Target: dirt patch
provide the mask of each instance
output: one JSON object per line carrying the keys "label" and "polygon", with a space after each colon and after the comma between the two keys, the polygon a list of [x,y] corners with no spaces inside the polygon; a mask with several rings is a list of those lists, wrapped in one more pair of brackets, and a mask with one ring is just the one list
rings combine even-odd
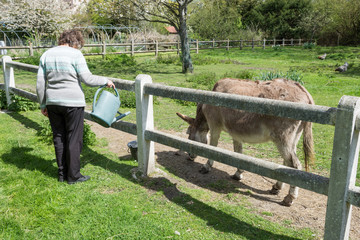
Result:
{"label": "dirt patch", "polygon": [[[296,228],[309,228],[316,232],[319,239],[321,239],[323,235],[326,211],[327,197],[304,189],[300,189],[298,198],[291,207],[285,207],[279,204],[288,192],[288,185],[281,191],[279,195],[272,195],[268,193],[275,181],[271,179],[247,172],[245,172],[243,180],[239,181],[232,180],[230,176],[235,173],[236,169],[232,167],[219,163],[215,162],[212,171],[208,174],[202,174],[198,171],[206,159],[199,157],[193,162],[187,160],[187,155],[183,152],[167,146],[155,143],[156,164],[160,165],[176,176],[181,180],[171,178],[169,175],[165,176],[171,184],[164,187],[160,181],[153,183],[164,190],[164,192],[170,200],[182,193],[177,190],[176,185],[182,185],[193,188],[200,188],[207,189],[212,194],[214,198],[223,198],[230,193],[233,197],[244,198],[250,203],[250,207],[257,213],[268,220]],[[108,149],[122,158],[130,158],[130,154],[128,150],[127,143],[131,141],[136,140],[136,136],[122,132],[118,130],[110,128],[104,128],[97,124],[88,121],[92,129],[99,138],[107,138],[109,143]],[[360,209],[353,206],[350,236],[351,239],[360,239]],[[186,133],[170,132],[171,134],[187,138]],[[228,149],[232,149],[232,146],[228,144],[221,144],[218,146]]]}

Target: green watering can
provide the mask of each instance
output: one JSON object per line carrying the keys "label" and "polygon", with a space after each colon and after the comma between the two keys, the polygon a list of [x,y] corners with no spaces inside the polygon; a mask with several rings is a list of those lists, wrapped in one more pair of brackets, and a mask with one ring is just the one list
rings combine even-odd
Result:
{"label": "green watering can", "polygon": [[[106,85],[105,85],[103,86],[102,86],[96,91],[93,102],[93,109],[90,115],[91,115],[92,120],[105,127],[110,127],[113,123],[130,114],[130,112],[127,112],[123,114],[121,114],[118,110],[121,104],[118,92],[116,88],[114,88],[116,94],[115,95],[106,90],[102,91],[102,92],[98,100],[96,101],[97,97],[99,93]],[[119,115],[117,117],[115,116],[118,112]]]}

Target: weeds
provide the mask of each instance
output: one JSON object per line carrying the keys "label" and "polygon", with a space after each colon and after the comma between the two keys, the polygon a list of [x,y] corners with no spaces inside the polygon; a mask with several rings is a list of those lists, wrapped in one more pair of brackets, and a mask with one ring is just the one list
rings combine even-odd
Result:
{"label": "weeds", "polygon": [[[49,145],[53,145],[53,135],[50,123],[48,119],[43,119],[40,123],[40,131],[37,132],[37,136],[39,136],[41,141]],[[84,121],[83,140],[83,146],[85,147],[90,146],[94,146],[96,143],[96,135],[91,129],[90,125],[85,122]]]}
{"label": "weeds", "polygon": [[296,70],[291,69],[287,72],[285,73],[279,72],[281,71],[273,72],[263,72],[256,78],[259,80],[272,80],[278,78],[283,78],[295,81],[301,83],[299,84],[304,84],[302,80],[303,78],[302,74],[296,71]]}
{"label": "weeds", "polygon": [[12,102],[8,107],[7,102],[6,95],[5,91],[1,90],[0,91],[0,109],[7,109],[11,111],[17,112],[22,111],[27,111],[39,109],[39,104],[31,101],[31,100],[28,99],[14,94],[11,94],[10,93]]}

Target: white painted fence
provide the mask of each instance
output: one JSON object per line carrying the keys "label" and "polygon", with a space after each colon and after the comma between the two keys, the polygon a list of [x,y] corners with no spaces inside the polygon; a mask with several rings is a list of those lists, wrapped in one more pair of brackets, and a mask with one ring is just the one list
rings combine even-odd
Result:
{"label": "white painted fence", "polygon": [[[136,124],[121,121],[113,124],[112,127],[132,134],[137,135],[138,147],[138,169],[145,177],[155,171],[154,141],[159,143],[209,158],[222,163],[277,180],[328,196],[325,227],[324,239],[348,239],[350,225],[352,205],[360,207],[360,188],[355,186],[359,149],[360,111],[360,98],[349,96],[342,97],[337,108],[288,102],[206,91],[153,84],[150,75],[138,75],[134,81],[111,78],[114,82],[117,88],[129,91],[134,91],[136,95]],[[335,126],[333,149],[330,178],[299,170],[219,148],[171,135],[154,129],[152,95],[235,108],[258,113],[307,121]],[[39,67],[15,62],[9,56],[3,56],[2,61],[5,83],[0,85],[6,92],[8,104],[11,102],[10,93],[16,94],[27,98],[36,102],[36,95],[15,87],[14,68],[20,69],[36,73]],[[86,112],[85,117],[90,120],[90,113]]]}

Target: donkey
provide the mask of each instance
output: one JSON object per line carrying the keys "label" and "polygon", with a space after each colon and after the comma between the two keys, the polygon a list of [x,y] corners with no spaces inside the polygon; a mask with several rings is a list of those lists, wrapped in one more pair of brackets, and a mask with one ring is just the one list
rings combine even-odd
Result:
{"label": "donkey", "polygon": [[[217,146],[221,131],[227,131],[233,139],[234,152],[242,153],[242,143],[247,143],[252,144],[270,141],[274,142],[283,159],[284,165],[301,170],[302,166],[296,154],[296,147],[303,131],[303,147],[305,158],[305,167],[307,172],[309,168],[309,162],[312,163],[314,159],[312,128],[312,123],[308,122],[291,119],[252,113],[240,110],[223,107],[214,106],[201,103],[197,105],[196,119],[179,113],[176,114],[190,125],[188,129],[189,139],[204,143],[210,141],[210,145]],[[248,96],[287,101],[310,104],[314,104],[312,97],[306,89],[298,83],[291,80],[281,79],[275,79],[271,81],[257,81],[234,79],[227,78],[218,81],[214,86],[213,91],[218,92],[243,95]],[[282,204],[286,206],[291,206],[298,195],[298,187],[294,186],[290,186],[289,194],[283,199]],[[210,159],[205,163],[199,172],[205,173],[209,173],[214,161]],[[284,184],[278,180],[272,187],[270,194],[278,194]],[[242,176],[243,170],[237,169],[236,173],[231,177],[236,180],[241,180]],[[189,153],[189,159],[194,160],[196,156]]]}

